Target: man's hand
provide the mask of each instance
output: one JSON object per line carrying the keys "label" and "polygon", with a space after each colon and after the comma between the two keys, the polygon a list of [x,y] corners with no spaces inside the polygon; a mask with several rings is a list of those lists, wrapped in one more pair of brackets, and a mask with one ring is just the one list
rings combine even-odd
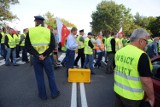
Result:
{"label": "man's hand", "polygon": [[41,55],[39,55],[39,60],[44,60],[45,58],[45,56]]}

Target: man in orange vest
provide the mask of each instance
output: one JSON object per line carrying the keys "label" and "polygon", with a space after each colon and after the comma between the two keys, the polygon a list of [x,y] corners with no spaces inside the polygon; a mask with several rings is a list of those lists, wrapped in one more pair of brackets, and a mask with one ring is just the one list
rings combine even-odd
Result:
{"label": "man in orange vest", "polygon": [[100,35],[97,37],[96,44],[96,51],[98,55],[98,58],[94,66],[94,67],[98,67],[98,69],[101,65],[101,61],[104,53],[104,45],[103,40],[102,42],[103,37],[104,36]]}

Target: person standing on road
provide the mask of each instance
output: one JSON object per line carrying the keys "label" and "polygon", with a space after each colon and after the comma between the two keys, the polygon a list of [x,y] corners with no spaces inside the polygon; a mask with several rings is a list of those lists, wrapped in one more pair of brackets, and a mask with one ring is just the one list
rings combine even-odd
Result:
{"label": "person standing on road", "polygon": [[104,45],[103,40],[102,42],[103,36],[102,35],[98,35],[96,41],[96,51],[98,55],[98,58],[95,64],[94,65],[95,69],[97,66],[99,68],[101,65],[102,58],[104,54]]}
{"label": "person standing on road", "polygon": [[6,54],[5,43],[4,44],[5,40],[6,33],[6,29],[7,28],[3,27],[1,32],[0,33],[0,50],[1,48],[0,52],[1,50],[1,54],[5,60],[6,57]]}
{"label": "person standing on road", "polygon": [[79,66],[77,64],[80,58],[81,58],[81,68],[83,68],[84,63],[85,59],[84,48],[84,36],[83,38],[84,34],[84,30],[83,29],[78,32],[81,34],[79,34],[77,38],[76,38],[79,44],[78,49],[78,55],[75,60],[74,62],[74,66]]}
{"label": "person standing on road", "polygon": [[41,99],[43,100],[47,100],[47,96],[46,91],[44,77],[43,70],[44,68],[47,75],[51,92],[51,96],[53,99],[59,96],[60,92],[58,91],[57,86],[55,82],[54,72],[52,63],[52,59],[51,58],[52,54],[51,54],[55,47],[55,39],[53,33],[48,29],[44,27],[44,18],[41,16],[34,16],[35,20],[35,27],[29,29],[29,30],[26,36],[25,45],[28,52],[33,55],[33,64],[36,78],[37,82],[38,90],[39,94],[38,94]]}
{"label": "person standing on road", "polygon": [[78,49],[78,44],[76,40],[75,36],[77,33],[77,28],[73,27],[71,30],[71,32],[68,37],[67,39],[66,48],[67,48],[66,55],[66,63],[67,73],[66,71],[68,77],[68,70],[69,68],[73,68],[74,65],[75,51],[76,50]]}
{"label": "person standing on road", "polygon": [[114,37],[116,35],[114,33],[110,33],[112,34],[107,36],[109,36],[107,39],[106,45],[107,51],[108,60],[106,68],[106,73],[109,74],[113,73],[114,71],[114,56],[116,52],[116,41]]}
{"label": "person standing on road", "polygon": [[26,62],[26,63],[30,62],[28,60],[27,51],[25,47],[25,43],[26,35],[28,31],[28,28],[24,29],[23,30],[23,34],[21,34],[20,39],[19,46],[21,47],[22,53],[22,61]]}
{"label": "person standing on road", "polygon": [[145,47],[147,46],[147,38],[148,34],[144,29],[140,28],[134,30],[130,38],[130,40],[131,44],[123,48],[116,52],[115,57],[115,64],[114,83],[114,90],[116,94],[116,100],[115,107],[140,107],[144,98],[144,91],[146,94],[147,100],[151,106],[152,107],[154,106],[154,99],[155,101],[154,94],[153,85],[151,77],[152,76],[151,72],[152,68],[151,62],[148,55],[147,55],[145,51]]}
{"label": "person standing on road", "polygon": [[94,61],[93,55],[93,51],[94,45],[92,44],[91,39],[93,35],[90,31],[88,34],[88,36],[85,40],[84,44],[85,48],[84,47],[84,52],[86,56],[85,57],[85,62],[83,66],[83,68],[87,68],[86,67],[89,62],[89,66],[91,73],[91,74],[95,74],[95,72],[93,66],[93,59]]}
{"label": "person standing on road", "polygon": [[6,48],[7,54],[6,55],[5,64],[6,66],[10,66],[10,58],[11,56],[12,60],[11,62],[13,62],[14,67],[15,66],[17,66],[16,59],[16,39],[13,33],[15,31],[11,28],[9,28],[9,32],[10,33],[6,34],[5,39],[5,43],[4,41]]}

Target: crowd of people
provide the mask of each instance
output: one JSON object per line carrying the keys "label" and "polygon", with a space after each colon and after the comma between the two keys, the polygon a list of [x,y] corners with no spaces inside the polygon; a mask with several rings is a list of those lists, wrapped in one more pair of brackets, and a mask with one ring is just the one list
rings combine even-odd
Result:
{"label": "crowd of people", "polygon": [[[86,68],[90,69],[92,75],[96,74],[95,68],[98,68],[102,66],[102,58],[105,57],[106,69],[105,73],[109,74],[114,73],[114,80],[115,78],[114,86],[114,90],[116,94],[116,107],[123,107],[121,106],[130,107],[139,107],[144,96],[144,91],[147,93],[149,104],[153,107],[154,103],[153,85],[150,78],[152,74],[151,73],[151,65],[150,58],[156,57],[160,52],[160,42],[158,36],[152,39],[149,35],[145,30],[140,28],[133,31],[130,37],[126,37],[121,33],[111,32],[105,35],[100,32],[99,34],[93,34],[92,32],[88,32],[87,37],[84,37],[84,29],[79,30],[79,34],[77,34],[78,29],[74,26],[70,31],[70,33],[67,38],[64,46],[60,48],[67,53],[61,64],[66,68],[66,76],[68,76],[68,72],[69,68]],[[20,57],[20,51],[22,51],[22,61],[28,63],[29,61],[27,54],[27,52],[33,56],[32,60],[35,72],[37,83],[39,95],[40,99],[46,100],[47,98],[44,81],[43,72],[43,68],[45,69],[49,82],[51,93],[52,98],[56,98],[60,93],[56,85],[54,77],[53,68],[53,62],[55,66],[61,65],[58,59],[58,48],[59,40],[58,36],[57,31],[52,29],[48,29],[44,27],[44,18],[40,16],[35,16],[35,27],[28,29],[29,28],[24,29],[22,34],[9,27],[3,27],[0,32],[0,44],[1,46],[0,51],[1,55],[5,60],[5,65],[10,67],[11,63],[15,66],[19,65],[16,62],[16,58]],[[81,62],[79,66],[78,64],[79,58]],[[77,58],[74,57],[77,52]]]}

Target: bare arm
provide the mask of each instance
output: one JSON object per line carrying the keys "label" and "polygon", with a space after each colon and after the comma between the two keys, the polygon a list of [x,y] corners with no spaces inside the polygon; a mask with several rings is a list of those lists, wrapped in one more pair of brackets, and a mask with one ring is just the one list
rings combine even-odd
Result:
{"label": "bare arm", "polygon": [[147,96],[147,100],[148,100],[151,106],[152,107],[154,106],[154,103],[155,99],[154,94],[153,83],[151,77],[140,77],[143,87],[144,90]]}

